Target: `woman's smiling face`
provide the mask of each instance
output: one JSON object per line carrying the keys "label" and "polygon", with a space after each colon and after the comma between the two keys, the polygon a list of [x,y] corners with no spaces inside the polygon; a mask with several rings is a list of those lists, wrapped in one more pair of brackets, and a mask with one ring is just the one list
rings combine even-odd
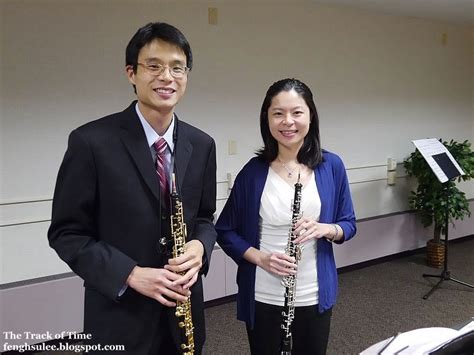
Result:
{"label": "woman's smiling face", "polygon": [[279,145],[291,150],[295,149],[298,150],[302,146],[305,137],[308,133],[310,124],[310,111],[303,97],[299,95],[294,89],[287,91],[283,91],[273,97],[271,104],[268,110],[268,120],[270,132]]}

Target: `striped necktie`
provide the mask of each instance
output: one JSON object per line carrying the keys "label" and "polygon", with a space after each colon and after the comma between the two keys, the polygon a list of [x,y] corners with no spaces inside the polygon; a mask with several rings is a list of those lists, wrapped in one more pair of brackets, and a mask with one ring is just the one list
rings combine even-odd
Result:
{"label": "striped necktie", "polygon": [[157,154],[157,157],[155,166],[157,174],[159,178],[161,196],[166,205],[168,205],[169,191],[169,187],[168,180],[165,167],[166,161],[166,155],[167,143],[164,138],[161,138],[155,142],[153,146]]}

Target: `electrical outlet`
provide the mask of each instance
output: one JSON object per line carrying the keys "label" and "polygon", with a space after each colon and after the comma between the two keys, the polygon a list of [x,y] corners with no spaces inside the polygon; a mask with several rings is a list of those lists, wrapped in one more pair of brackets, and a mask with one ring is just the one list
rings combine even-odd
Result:
{"label": "electrical outlet", "polygon": [[390,171],[395,171],[397,167],[397,163],[396,159],[392,158],[388,158],[387,163],[387,170]]}
{"label": "electrical outlet", "polygon": [[213,25],[217,25],[218,19],[218,12],[217,8],[211,7],[209,8],[208,9],[208,20],[209,24]]}
{"label": "electrical outlet", "polygon": [[228,191],[232,190],[233,184],[233,176],[231,172],[228,172],[226,176],[227,176],[227,179]]}
{"label": "electrical outlet", "polygon": [[444,46],[446,46],[448,41],[448,34],[446,33],[442,33],[441,38],[441,44]]}
{"label": "electrical outlet", "polygon": [[395,185],[396,183],[396,171],[388,171],[387,174],[387,184],[391,186]]}
{"label": "electrical outlet", "polygon": [[229,140],[228,143],[228,155],[236,155],[237,153],[237,145],[235,140]]}

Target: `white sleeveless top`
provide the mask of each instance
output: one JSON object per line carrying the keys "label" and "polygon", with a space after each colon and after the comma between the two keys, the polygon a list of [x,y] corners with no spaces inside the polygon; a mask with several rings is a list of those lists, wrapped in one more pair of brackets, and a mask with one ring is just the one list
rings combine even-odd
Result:
{"label": "white sleeveless top", "polygon": [[[284,253],[288,240],[292,214],[291,207],[294,196],[294,188],[281,178],[273,169],[270,167],[261,199],[260,212],[260,250],[267,253],[275,252]],[[310,306],[318,303],[318,289],[316,259],[316,240],[312,239],[311,241],[304,243],[301,259],[298,263],[295,306]],[[264,303],[280,306],[284,306],[284,292],[285,288],[281,283],[282,277],[268,272],[258,266],[256,269],[255,300]],[[304,216],[310,216],[319,220],[321,203],[313,172],[307,184],[302,190],[300,210]]]}

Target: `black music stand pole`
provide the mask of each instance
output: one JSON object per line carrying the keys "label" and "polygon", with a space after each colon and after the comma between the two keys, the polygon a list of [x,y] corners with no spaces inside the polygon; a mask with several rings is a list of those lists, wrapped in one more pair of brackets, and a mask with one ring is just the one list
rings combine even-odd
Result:
{"label": "black music stand pole", "polygon": [[444,242],[445,246],[444,253],[444,265],[442,273],[439,275],[427,274],[423,274],[423,277],[431,277],[440,278],[439,282],[435,285],[432,288],[422,299],[428,299],[431,294],[441,285],[443,281],[452,281],[471,288],[474,288],[474,285],[469,284],[465,282],[452,278],[449,270],[448,269],[448,239],[449,217],[449,208],[450,188],[449,184],[450,180],[448,180],[445,184],[446,207],[445,220],[445,235]]}

